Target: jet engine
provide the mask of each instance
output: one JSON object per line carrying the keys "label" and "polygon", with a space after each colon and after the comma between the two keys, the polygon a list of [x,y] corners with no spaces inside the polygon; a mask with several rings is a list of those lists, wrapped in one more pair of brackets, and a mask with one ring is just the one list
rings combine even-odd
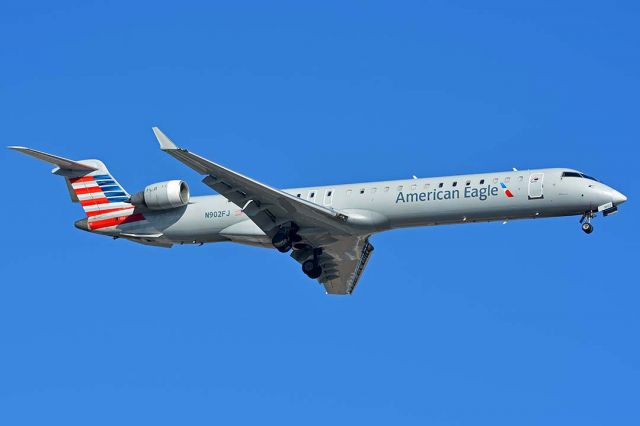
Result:
{"label": "jet engine", "polygon": [[186,205],[189,201],[189,189],[187,183],[181,180],[173,180],[169,181],[161,182],[149,185],[142,191],[132,195],[129,202],[134,205],[146,207],[152,210],[161,210],[170,209]]}

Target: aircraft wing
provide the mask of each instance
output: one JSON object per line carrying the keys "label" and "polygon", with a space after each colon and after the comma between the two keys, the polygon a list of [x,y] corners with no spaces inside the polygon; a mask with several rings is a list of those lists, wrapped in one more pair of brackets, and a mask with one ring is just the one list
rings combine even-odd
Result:
{"label": "aircraft wing", "polygon": [[[357,284],[374,248],[369,242],[367,237],[352,237],[338,237],[337,241],[322,247],[322,253],[318,257],[318,261],[323,270],[322,274],[317,280],[324,285],[325,289],[328,294],[351,294],[354,290]],[[301,263],[306,259],[302,256],[298,256],[302,252],[293,250],[291,256]]]}
{"label": "aircraft wing", "polygon": [[318,228],[322,231],[330,230],[339,234],[350,234],[351,228],[345,223],[348,217],[340,212],[297,197],[266,185],[248,177],[242,175],[177,146],[155,126],[153,129],[163,151],[174,157],[200,174],[207,175],[203,180],[204,183],[243,209],[244,213],[258,225],[268,236],[273,237],[281,225],[292,220],[302,228]]}
{"label": "aircraft wing", "polygon": [[309,249],[295,249],[291,256],[299,262],[309,259],[311,248],[320,248],[323,252],[317,257],[324,271],[318,279],[330,294],[350,294],[354,288],[373,248],[368,242],[367,237],[360,236],[347,222],[348,216],[340,211],[313,203],[276,189],[224,167],[198,155],[178,147],[155,126],[153,129],[162,150],[177,159],[197,172],[206,176],[202,181],[207,185],[241,208],[246,215],[268,236],[272,237],[278,232],[280,225],[292,222],[299,226],[298,235],[303,238],[298,244]]}

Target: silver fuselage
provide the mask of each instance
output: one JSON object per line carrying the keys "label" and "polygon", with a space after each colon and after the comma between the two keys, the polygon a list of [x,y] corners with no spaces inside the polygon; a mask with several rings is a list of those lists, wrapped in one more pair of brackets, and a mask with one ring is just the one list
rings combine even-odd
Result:
{"label": "silver fuselage", "polygon": [[[285,192],[342,212],[349,217],[349,221],[363,236],[396,228],[576,215],[592,211],[607,203],[620,204],[626,200],[622,194],[600,182],[582,177],[562,177],[563,172],[573,170],[565,168],[545,169],[375,182],[287,189]],[[192,197],[188,205],[170,210],[144,213],[147,220],[143,230],[139,225],[124,226],[117,230],[95,232],[116,236],[120,232],[140,233],[161,232],[164,238],[178,244],[194,244],[229,241],[272,248],[270,238],[242,212],[241,208],[220,195]]]}

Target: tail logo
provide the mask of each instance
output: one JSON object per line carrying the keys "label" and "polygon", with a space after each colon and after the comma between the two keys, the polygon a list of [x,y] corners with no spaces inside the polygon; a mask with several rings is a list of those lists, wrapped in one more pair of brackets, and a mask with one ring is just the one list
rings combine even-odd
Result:
{"label": "tail logo", "polygon": [[88,225],[90,230],[105,228],[127,223],[140,221],[145,219],[142,214],[133,214],[134,206],[127,202],[129,196],[126,192],[110,174],[97,174],[95,175],[89,175],[77,178],[70,178],[69,181],[79,201],[89,218]]}

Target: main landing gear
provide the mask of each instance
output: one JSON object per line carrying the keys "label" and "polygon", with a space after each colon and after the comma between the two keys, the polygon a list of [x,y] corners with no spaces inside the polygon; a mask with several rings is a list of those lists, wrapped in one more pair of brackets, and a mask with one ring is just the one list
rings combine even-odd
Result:
{"label": "main landing gear", "polygon": [[302,263],[302,271],[309,277],[313,279],[319,278],[322,274],[322,267],[320,266],[318,257],[322,254],[322,248],[312,248],[309,244],[301,243],[302,239],[298,233],[299,228],[294,222],[290,222],[282,225],[272,239],[272,244],[279,252],[284,253],[288,252],[295,246],[296,249],[292,255],[296,260],[300,261],[311,256],[312,257]]}
{"label": "main landing gear", "polygon": [[582,230],[587,234],[591,234],[593,232],[594,228],[592,224],[591,223],[592,218],[596,217],[596,213],[592,211],[588,211],[590,212],[585,212],[580,220]]}
{"label": "main landing gear", "polygon": [[320,277],[322,273],[322,269],[318,262],[318,255],[322,254],[322,249],[315,249],[313,254],[313,258],[305,261],[302,265],[302,270],[309,278],[316,279]]}
{"label": "main landing gear", "polygon": [[272,244],[279,252],[284,253],[290,251],[294,243],[301,241],[301,237],[296,233],[299,229],[297,225],[293,223],[289,223],[281,226],[279,230],[272,239]]}

